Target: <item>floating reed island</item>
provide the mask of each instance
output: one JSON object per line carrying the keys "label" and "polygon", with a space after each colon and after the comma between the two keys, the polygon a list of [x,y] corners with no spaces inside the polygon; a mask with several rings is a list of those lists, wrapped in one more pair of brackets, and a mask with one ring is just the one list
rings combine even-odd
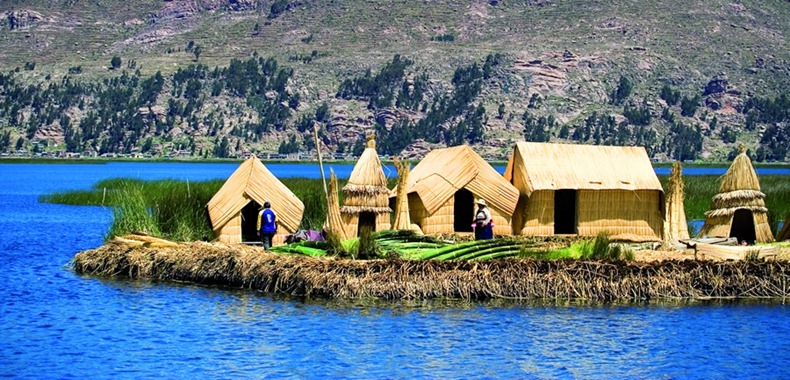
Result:
{"label": "floating reed island", "polygon": [[[194,221],[211,224],[195,230],[212,232],[214,242],[178,243],[150,236],[132,235],[122,236],[117,232],[148,231],[163,236],[175,229],[182,237],[191,225],[176,219],[177,202],[155,197],[154,202],[123,195],[107,245],[77,254],[72,262],[76,273],[227,286],[301,297],[402,299],[574,299],[591,301],[681,299],[787,298],[790,275],[787,244],[752,244],[772,241],[770,214],[756,174],[743,150],[721,181],[717,195],[712,187],[703,207],[711,204],[700,238],[689,239],[686,193],[679,163],[674,166],[665,192],[643,148],[517,143],[503,177],[468,146],[434,150],[411,171],[408,164],[396,161],[399,176],[397,186],[391,191],[372,137],[342,191],[333,172],[328,185],[304,198],[307,182],[290,188],[273,176],[256,157],[246,160],[232,176],[206,201],[193,199],[189,183],[185,189]],[[269,200],[278,214],[280,230],[270,251],[248,245],[258,243],[256,221],[260,205]],[[487,200],[498,239],[470,242],[476,200]],[[323,229],[326,242],[304,242],[282,245],[286,234],[302,229]],[[289,189],[302,193],[304,202]]]}
{"label": "floating reed island", "polygon": [[146,242],[112,241],[99,248],[78,253],[72,262],[76,273],[158,281],[178,281],[256,290],[270,293],[309,298],[372,298],[392,300],[448,298],[470,300],[509,299],[529,300],[542,299],[575,299],[607,302],[615,300],[642,301],[673,299],[746,299],[785,298],[790,295],[790,264],[786,261],[742,260],[738,261],[674,261],[638,262],[564,259],[560,260],[510,259],[480,261],[383,259],[367,260],[277,254],[252,246],[200,242],[179,244],[153,239]]}

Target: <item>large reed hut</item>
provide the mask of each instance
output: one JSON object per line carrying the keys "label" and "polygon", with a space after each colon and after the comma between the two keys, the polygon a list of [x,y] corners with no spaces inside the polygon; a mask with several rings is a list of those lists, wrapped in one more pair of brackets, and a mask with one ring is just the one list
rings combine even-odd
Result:
{"label": "large reed hut", "polygon": [[299,199],[269,171],[257,157],[253,156],[242,163],[223,185],[208,203],[208,210],[215,236],[219,241],[230,244],[236,244],[244,242],[260,241],[256,229],[258,214],[263,204],[267,201],[271,202],[272,208],[276,212],[279,229],[273,240],[273,244],[282,244],[287,234],[296,232],[301,222],[304,211],[303,202]]}
{"label": "large reed hut", "polygon": [[[508,235],[512,233],[510,221],[518,199],[518,190],[509,183],[490,165],[467,145],[431,151],[410,173],[408,178],[407,193],[411,223],[417,225],[426,234],[473,232],[472,224],[476,210],[477,199],[484,199],[491,213],[494,224],[494,233],[500,235]],[[392,193],[393,198],[397,193],[397,187]]]}
{"label": "large reed hut", "polygon": [[392,212],[389,206],[387,180],[375,147],[375,141],[374,136],[369,136],[366,143],[366,147],[355,166],[346,185],[342,188],[344,195],[343,205],[340,210],[344,225],[344,230],[348,237],[356,237],[361,227],[366,226],[375,231],[390,229],[390,216]]}
{"label": "large reed hut", "polygon": [[507,165],[504,177],[520,191],[517,209],[513,216],[513,229],[515,234],[534,236],[567,235],[592,236],[605,232],[612,234],[614,239],[636,241],[661,241],[664,218],[664,198],[662,186],[643,147],[623,147],[520,142],[515,147]]}
{"label": "large reed hut", "polygon": [[739,153],[721,180],[718,194],[714,196],[710,210],[705,213],[706,218],[705,223],[700,231],[698,236],[723,237],[736,237],[740,242],[745,241],[750,243],[761,242],[772,242],[774,239],[768,222],[767,211],[764,200],[765,194],[761,192],[759,181],[750,159],[746,154],[745,146],[739,146]]}

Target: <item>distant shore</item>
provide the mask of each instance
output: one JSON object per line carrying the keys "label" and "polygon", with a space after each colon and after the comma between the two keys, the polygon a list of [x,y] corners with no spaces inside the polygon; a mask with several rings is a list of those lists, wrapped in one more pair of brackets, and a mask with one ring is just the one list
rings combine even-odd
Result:
{"label": "distant shore", "polygon": [[[21,163],[30,164],[105,164],[111,162],[160,163],[240,163],[246,158],[145,158],[91,157],[69,158],[35,157],[19,157],[7,156],[0,158],[0,164],[17,164]],[[316,159],[301,159],[297,160],[281,159],[260,159],[265,163],[307,164],[314,165],[319,163]],[[729,167],[731,162],[689,162],[683,163],[683,167],[691,168],[696,167]],[[752,162],[756,168],[790,168],[790,162]],[[356,159],[325,159],[324,163],[343,164],[356,164]],[[674,162],[652,162],[653,167],[671,167]],[[490,165],[507,165],[507,160],[489,160]],[[382,158],[382,162],[391,163],[391,159]],[[420,160],[406,160],[416,163]]]}

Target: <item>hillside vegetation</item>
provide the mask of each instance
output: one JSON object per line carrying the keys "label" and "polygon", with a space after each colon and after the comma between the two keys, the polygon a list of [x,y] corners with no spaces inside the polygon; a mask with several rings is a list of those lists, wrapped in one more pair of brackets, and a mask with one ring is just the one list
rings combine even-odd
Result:
{"label": "hillside vegetation", "polygon": [[359,153],[364,133],[377,133],[380,153],[419,157],[433,147],[468,143],[488,158],[506,158],[514,141],[569,141],[592,144],[641,145],[656,159],[723,161],[732,156],[738,143],[746,143],[757,161],[787,161],[790,142],[790,45],[790,8],[786,2],[673,1],[659,2],[635,1],[352,1],[330,0],[275,1],[241,0],[160,1],[8,0],[0,16],[0,152],[61,152],[232,157],[248,153],[291,153],[313,150],[312,129],[317,126],[324,151],[347,155]]}

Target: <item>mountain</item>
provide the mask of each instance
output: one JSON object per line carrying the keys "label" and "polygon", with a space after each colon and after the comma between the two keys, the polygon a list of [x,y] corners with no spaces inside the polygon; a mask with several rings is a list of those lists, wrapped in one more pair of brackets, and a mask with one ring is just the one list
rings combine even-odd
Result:
{"label": "mountain", "polygon": [[579,1],[575,0],[477,1],[431,0],[416,1],[108,0],[5,0],[0,17],[0,151],[181,154],[223,157],[251,153],[306,151],[313,148],[312,125],[318,126],[325,150],[347,154],[360,149],[363,134],[376,132],[381,153],[418,157],[431,147],[469,143],[489,158],[506,158],[515,140],[568,141],[597,144],[644,145],[655,159],[724,161],[746,143],[757,160],[787,160],[790,143],[790,45],[790,1]]}

